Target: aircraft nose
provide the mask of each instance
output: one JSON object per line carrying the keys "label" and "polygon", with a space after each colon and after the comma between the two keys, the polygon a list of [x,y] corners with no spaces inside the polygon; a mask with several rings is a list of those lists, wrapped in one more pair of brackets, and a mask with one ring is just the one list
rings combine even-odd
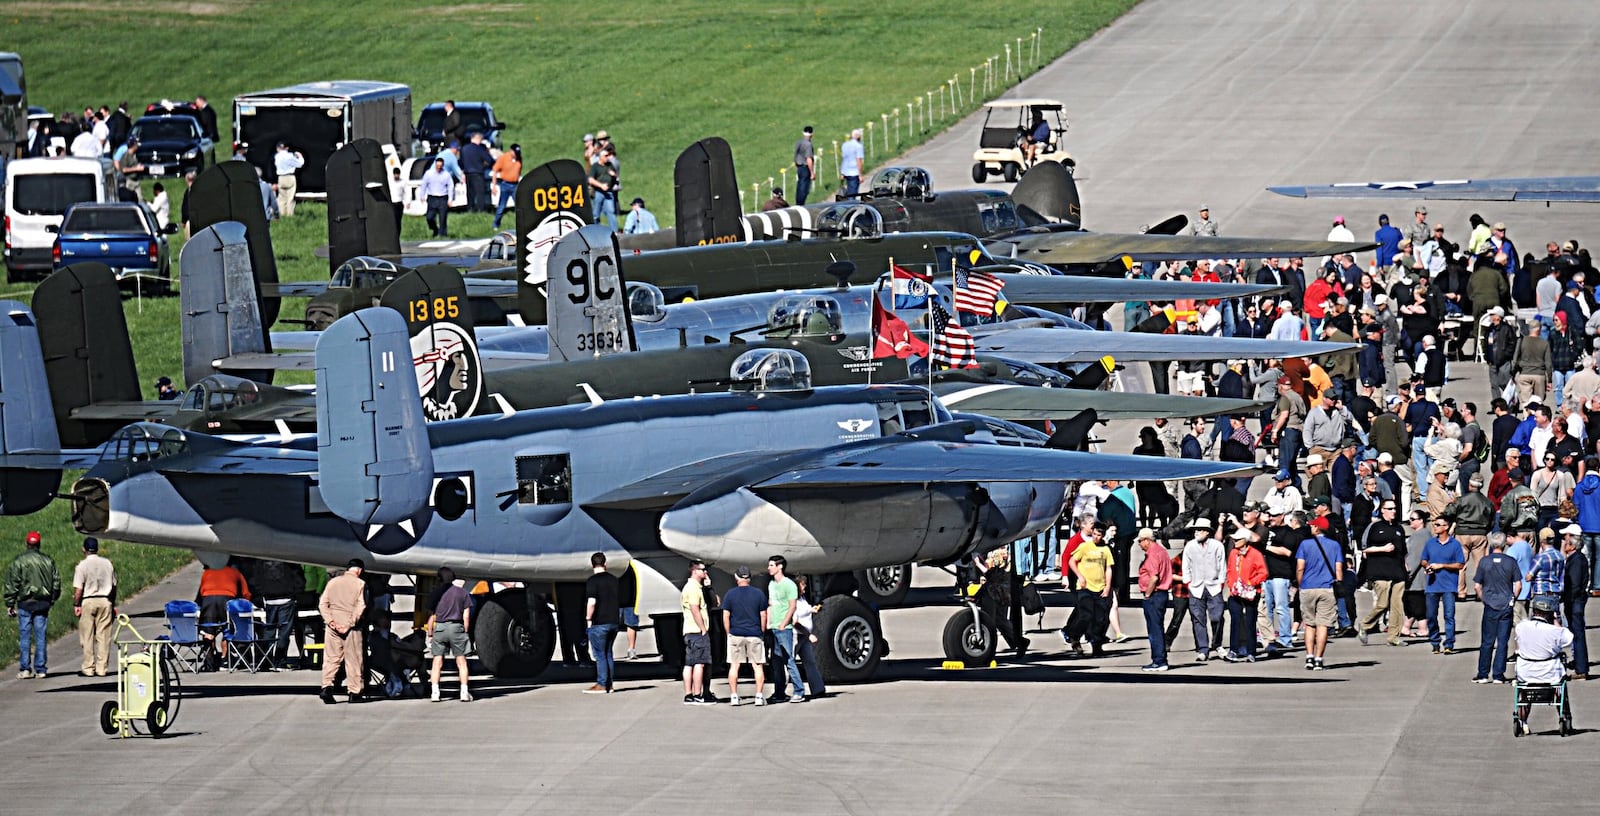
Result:
{"label": "aircraft nose", "polygon": [[72,513],[72,520],[74,527],[79,533],[90,535],[103,533],[108,528],[110,517],[110,486],[106,481],[96,478],[79,478],[72,487],[73,508]]}

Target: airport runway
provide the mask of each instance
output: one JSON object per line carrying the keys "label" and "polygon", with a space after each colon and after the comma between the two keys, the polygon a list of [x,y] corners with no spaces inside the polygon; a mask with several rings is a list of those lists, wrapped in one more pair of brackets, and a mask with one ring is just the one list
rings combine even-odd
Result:
{"label": "airport runway", "polygon": [[[645,664],[624,664],[618,695],[580,695],[587,677],[560,669],[534,683],[488,683],[473,704],[407,701],[328,707],[315,700],[311,673],[200,676],[169,739],[120,741],[100,735],[95,717],[111,683],[68,676],[36,681],[0,680],[0,751],[10,759],[0,785],[0,812],[76,812],[133,809],[174,813],[384,813],[428,811],[586,813],[1007,813],[1023,811],[1123,813],[1458,813],[1483,810],[1539,813],[1582,804],[1598,789],[1588,775],[1597,734],[1558,739],[1549,713],[1536,713],[1537,738],[1511,739],[1508,688],[1470,684],[1475,654],[1434,657],[1423,647],[1396,649],[1335,641],[1326,673],[1305,673],[1297,657],[1245,666],[1187,664],[1165,676],[1141,674],[1148,653],[1136,639],[1098,660],[1067,661],[1052,632],[1033,636],[1042,653],[996,670],[940,672],[936,637],[951,610],[939,573],[922,569],[916,607],[885,614],[892,652],[876,684],[834,689],[835,697],[797,707],[683,707],[678,684]],[[1333,213],[1346,214],[1360,235],[1381,210],[1405,224],[1411,206],[1294,201],[1263,192],[1272,183],[1592,172],[1599,19],[1584,2],[1258,3],[1151,0],[1013,93],[1064,98],[1074,119],[1066,144],[1081,160],[1088,225],[1126,230],[1208,202],[1225,233],[1321,238]],[[1471,211],[1508,223],[1520,249],[1540,254],[1546,236],[1585,238],[1598,210],[1566,205],[1433,205],[1457,240]],[[943,187],[963,186],[977,121],[970,119],[906,160],[928,166]],[[192,592],[196,576],[182,573],[130,605],[147,611]],[[1482,400],[1482,368],[1459,366],[1447,394]],[[1577,688],[1575,714],[1580,729],[1600,724],[1600,691]],[[1476,647],[1478,606],[1462,606],[1463,648]],[[55,670],[75,669],[75,643],[54,648]],[[1136,610],[1123,610],[1125,631],[1142,635]],[[1128,429],[1118,426],[1110,449],[1126,451]],[[1057,605],[1044,622],[1059,627],[1066,613]]]}

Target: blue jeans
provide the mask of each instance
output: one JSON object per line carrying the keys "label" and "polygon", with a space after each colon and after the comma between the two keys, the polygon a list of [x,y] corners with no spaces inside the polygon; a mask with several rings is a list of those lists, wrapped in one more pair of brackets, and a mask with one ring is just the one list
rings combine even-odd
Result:
{"label": "blue jeans", "polygon": [[796,629],[796,654],[805,667],[805,675],[807,682],[807,689],[810,696],[815,697],[820,697],[826,694],[825,684],[821,674],[820,664],[817,662],[812,644],[808,636],[802,635]]}
{"label": "blue jeans", "polygon": [[39,612],[32,612],[19,605],[17,612],[19,627],[19,640],[20,670],[25,671],[32,671],[39,674],[45,674],[47,669],[47,634],[48,608]]}
{"label": "blue jeans", "polygon": [[1143,610],[1151,654],[1151,664],[1156,665],[1168,665],[1167,646],[1163,626],[1169,599],[1169,591],[1156,591],[1143,600]]}
{"label": "blue jeans", "polygon": [[1308,336],[1314,341],[1319,339],[1320,336],[1319,331],[1324,318],[1319,318],[1313,317],[1308,314],[1306,317],[1306,322],[1308,329]]}
{"label": "blue jeans", "polygon": [[591,655],[596,664],[597,678],[596,683],[610,690],[614,680],[614,661],[613,646],[618,630],[618,625],[614,623],[590,625],[587,629],[587,637]]}
{"label": "blue jeans", "polygon": [[265,603],[265,626],[261,636],[274,636],[273,659],[280,662],[286,659],[290,638],[297,620],[297,605],[295,600],[291,599],[285,603]]}
{"label": "blue jeans", "polygon": [[1010,545],[1012,562],[1017,574],[1029,578],[1036,574],[1034,556],[1035,548],[1038,544],[1039,537],[1017,540]]}
{"label": "blue jeans", "polygon": [[804,696],[806,689],[795,657],[794,630],[790,629],[773,629],[773,662],[775,675],[786,670],[791,687],[790,694],[795,697]]}
{"label": "blue jeans", "polygon": [[804,165],[796,165],[797,177],[795,199],[795,205],[806,205],[812,186],[812,179],[810,168]]}
{"label": "blue jeans", "polygon": [[1220,594],[1204,595],[1191,595],[1189,610],[1197,652],[1204,653],[1221,644],[1211,644],[1212,626],[1221,622],[1224,606],[1224,600]]}
{"label": "blue jeans", "polygon": [[1291,580],[1286,578],[1273,578],[1266,581],[1263,588],[1263,597],[1267,604],[1277,633],[1277,643],[1284,648],[1292,648],[1293,615],[1290,605]]}
{"label": "blue jeans", "polygon": [[1254,654],[1256,647],[1256,624],[1258,612],[1258,599],[1247,600],[1235,596],[1228,598],[1226,603],[1230,622],[1230,636],[1229,651],[1242,658]]}
{"label": "blue jeans", "polygon": [[1501,610],[1494,610],[1485,605],[1482,610],[1478,656],[1478,666],[1475,678],[1484,678],[1491,677],[1491,659],[1493,679],[1505,679],[1505,674],[1512,623],[1512,611],[1509,606]]}
{"label": "blue jeans", "polygon": [[1412,439],[1412,449],[1411,460],[1414,476],[1414,480],[1421,500],[1426,500],[1429,487],[1433,480],[1429,476],[1428,470],[1431,465],[1432,461],[1424,451],[1426,436],[1420,436]]}
{"label": "blue jeans", "polygon": [[1302,431],[1298,429],[1284,428],[1280,434],[1279,445],[1279,469],[1289,471],[1292,484],[1298,489],[1301,483],[1298,474],[1296,461],[1301,447],[1302,439]]}
{"label": "blue jeans", "polygon": [[1589,663],[1586,638],[1586,606],[1588,599],[1587,595],[1580,595],[1576,600],[1563,605],[1563,613],[1567,627],[1572,633],[1574,640],[1572,650],[1573,672],[1587,675]]}
{"label": "blue jeans", "polygon": [[1344,583],[1349,591],[1349,596],[1337,600],[1336,606],[1339,626],[1345,629],[1351,628],[1353,624],[1351,609],[1354,597],[1354,592],[1359,586],[1359,581],[1353,570],[1347,570],[1345,574]]}
{"label": "blue jeans", "polygon": [[517,187],[515,182],[498,181],[498,200],[493,225],[496,230],[500,228],[504,213],[509,205],[514,199]]}
{"label": "blue jeans", "polygon": [[[1454,649],[1456,632],[1455,624],[1456,594],[1454,590],[1442,592],[1429,591],[1425,593],[1426,612],[1429,628],[1429,640],[1431,645],[1437,648],[1442,644],[1443,648]],[[1444,632],[1437,623],[1441,605],[1443,609]]]}
{"label": "blue jeans", "polygon": [[1594,590],[1600,590],[1600,570],[1593,569],[1597,555],[1600,555],[1600,533],[1593,533],[1585,532],[1581,538],[1591,567],[1591,571],[1596,574],[1591,575],[1591,586],[1587,589]]}
{"label": "blue jeans", "polygon": [[1555,401],[1555,407],[1559,408],[1562,404],[1562,392],[1565,384],[1568,379],[1574,372],[1559,370],[1555,370],[1552,375],[1553,396]]}
{"label": "blue jeans", "polygon": [[592,202],[593,219],[595,224],[609,224],[614,232],[619,229],[616,200],[610,193],[596,192]]}

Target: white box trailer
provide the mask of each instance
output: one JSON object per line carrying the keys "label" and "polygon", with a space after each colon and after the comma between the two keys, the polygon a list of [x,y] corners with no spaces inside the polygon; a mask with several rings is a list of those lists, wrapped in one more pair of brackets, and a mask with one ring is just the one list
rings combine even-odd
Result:
{"label": "white box trailer", "polygon": [[371,137],[382,145],[392,146],[400,158],[410,157],[412,137],[411,91],[407,85],[376,81],[342,80],[306,83],[283,88],[239,95],[234,98],[233,133],[236,151],[243,152],[250,163],[262,168],[269,181],[275,177],[272,156],[280,140],[305,156],[305,167],[297,174],[298,194],[319,197],[326,193],[325,164],[333,152],[352,140]]}

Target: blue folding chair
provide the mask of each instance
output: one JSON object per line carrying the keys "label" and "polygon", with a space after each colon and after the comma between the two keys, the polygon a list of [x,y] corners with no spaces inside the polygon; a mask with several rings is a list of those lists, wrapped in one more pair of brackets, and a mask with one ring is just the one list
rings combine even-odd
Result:
{"label": "blue folding chair", "polygon": [[191,601],[177,600],[166,603],[164,608],[167,634],[157,638],[166,644],[165,648],[173,657],[181,669],[194,673],[201,671],[205,662],[208,644],[201,638],[199,625],[200,611],[199,605]]}
{"label": "blue folding chair", "polygon": [[229,671],[240,669],[252,672],[276,670],[271,656],[275,640],[270,637],[261,637],[257,631],[254,616],[255,608],[249,600],[235,599],[227,603],[228,629],[222,638],[227,645],[227,667]]}

